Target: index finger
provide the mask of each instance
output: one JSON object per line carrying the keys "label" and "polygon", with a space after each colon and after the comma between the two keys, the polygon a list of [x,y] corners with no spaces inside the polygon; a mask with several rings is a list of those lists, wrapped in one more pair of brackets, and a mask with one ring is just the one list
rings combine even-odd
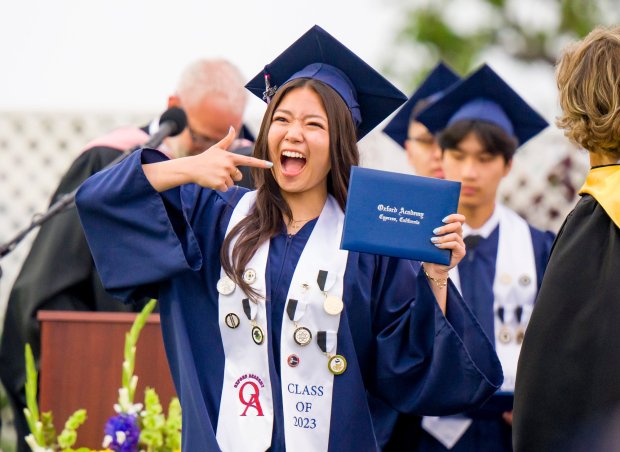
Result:
{"label": "index finger", "polygon": [[269,169],[273,167],[273,163],[269,161],[260,159],[254,157],[235,154],[233,154],[233,163],[237,166],[247,166],[266,169]]}

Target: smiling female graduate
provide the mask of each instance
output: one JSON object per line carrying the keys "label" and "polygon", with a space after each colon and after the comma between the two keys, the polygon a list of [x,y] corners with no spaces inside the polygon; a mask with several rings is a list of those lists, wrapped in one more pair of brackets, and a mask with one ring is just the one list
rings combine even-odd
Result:
{"label": "smiling female graduate", "polygon": [[[401,92],[321,28],[313,27],[248,84],[249,89],[269,100],[252,159],[225,151],[235,132],[201,155],[172,160],[149,148],[136,153],[117,166],[86,181],[77,195],[77,206],[103,282],[112,293],[126,300],[146,293],[160,299],[164,339],[173,378],[183,409],[183,450],[274,451],[377,450],[367,392],[381,398],[402,411],[436,414],[453,413],[480,404],[502,384],[501,368],[493,348],[453,286],[446,281],[449,267],[339,250],[350,169],[359,162],[356,142],[405,100]],[[460,214],[449,215],[433,237],[439,247],[452,250],[452,267],[464,256]],[[253,192],[231,186],[240,176],[237,165],[252,165],[258,190]]]}

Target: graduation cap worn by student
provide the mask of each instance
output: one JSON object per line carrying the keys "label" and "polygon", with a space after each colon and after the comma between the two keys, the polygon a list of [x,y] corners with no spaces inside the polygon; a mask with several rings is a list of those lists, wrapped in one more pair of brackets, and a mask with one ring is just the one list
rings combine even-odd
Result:
{"label": "graduation cap worn by student", "polygon": [[403,148],[408,137],[409,126],[412,119],[411,115],[417,104],[422,100],[430,98],[434,101],[442,93],[461,79],[455,72],[444,63],[440,61],[425,79],[384,129],[382,130],[398,144]]}
{"label": "graduation cap worn by student", "polygon": [[245,88],[268,103],[279,87],[294,79],[309,78],[320,80],[335,90],[345,102],[351,113],[357,129],[357,140],[361,139],[406,100],[406,96],[381,75],[346,47],[320,27],[315,25],[269,64],[247,84]]}
{"label": "graduation cap worn by student", "polygon": [[519,147],[548,126],[547,121],[527,104],[503,79],[485,64],[469,77],[451,87],[436,101],[426,108],[418,115],[417,120],[421,122],[434,134],[454,123],[461,120],[472,119],[484,121],[498,126],[511,136],[517,139]]}

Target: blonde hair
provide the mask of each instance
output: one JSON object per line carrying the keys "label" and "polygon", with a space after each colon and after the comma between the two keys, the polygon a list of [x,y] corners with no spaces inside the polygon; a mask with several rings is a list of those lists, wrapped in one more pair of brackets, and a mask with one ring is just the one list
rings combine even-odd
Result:
{"label": "blonde hair", "polygon": [[620,157],[620,26],[609,28],[597,27],[581,41],[574,43],[566,48],[558,64],[556,75],[562,114],[557,121],[558,127],[565,130],[565,135],[573,142],[591,152]]}
{"label": "blonde hair", "polygon": [[224,59],[201,59],[190,64],[182,73],[177,86],[176,93],[185,106],[200,104],[211,96],[216,95],[226,100],[231,111],[241,116],[245,108],[247,97],[242,74],[236,66]]}

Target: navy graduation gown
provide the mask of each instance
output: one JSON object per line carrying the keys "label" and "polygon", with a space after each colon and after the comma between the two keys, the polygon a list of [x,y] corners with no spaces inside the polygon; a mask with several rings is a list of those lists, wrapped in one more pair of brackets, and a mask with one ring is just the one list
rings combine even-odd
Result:
{"label": "navy graduation gown", "polygon": [[[143,174],[141,165],[166,159],[154,150],[143,150],[132,155],[122,163],[93,177],[84,183],[77,196],[78,211],[104,285],[116,296],[127,301],[145,294],[159,298],[164,341],[174,382],[183,408],[183,451],[217,450],[216,433],[224,370],[224,354],[218,323],[218,296],[216,285],[220,272],[220,249],[233,208],[246,190],[238,188],[222,193],[190,185],[160,193],[156,192]],[[347,372],[335,378],[330,431],[330,450],[377,450],[376,441],[366,395],[366,390],[402,411],[433,415],[451,414],[478,406],[502,384],[501,367],[490,343],[471,312],[453,286],[449,287],[447,318],[442,314],[418,262],[357,253],[349,253],[344,280],[344,308],[338,333],[338,353],[348,358]],[[274,405],[272,451],[284,451],[284,429],[276,345],[278,341],[285,299],[293,270],[314,224],[310,224],[295,237],[279,234],[272,238],[266,276],[268,328],[274,340],[270,341],[269,355]]]}
{"label": "navy graduation gown", "polygon": [[[482,237],[473,250],[468,248],[468,253],[458,266],[461,288],[463,297],[478,319],[488,337],[495,338],[493,309],[494,299],[493,287],[496,271],[496,262],[499,238],[499,224],[486,239]],[[450,451],[455,452],[475,452],[480,451],[499,452],[512,450],[512,428],[502,419],[501,414],[491,413],[483,408],[467,414],[474,418],[472,423],[464,434]],[[529,225],[534,253],[538,290],[541,284],[554,238],[554,233],[541,231]],[[419,451],[448,451],[445,447],[427,432],[422,429]]]}

